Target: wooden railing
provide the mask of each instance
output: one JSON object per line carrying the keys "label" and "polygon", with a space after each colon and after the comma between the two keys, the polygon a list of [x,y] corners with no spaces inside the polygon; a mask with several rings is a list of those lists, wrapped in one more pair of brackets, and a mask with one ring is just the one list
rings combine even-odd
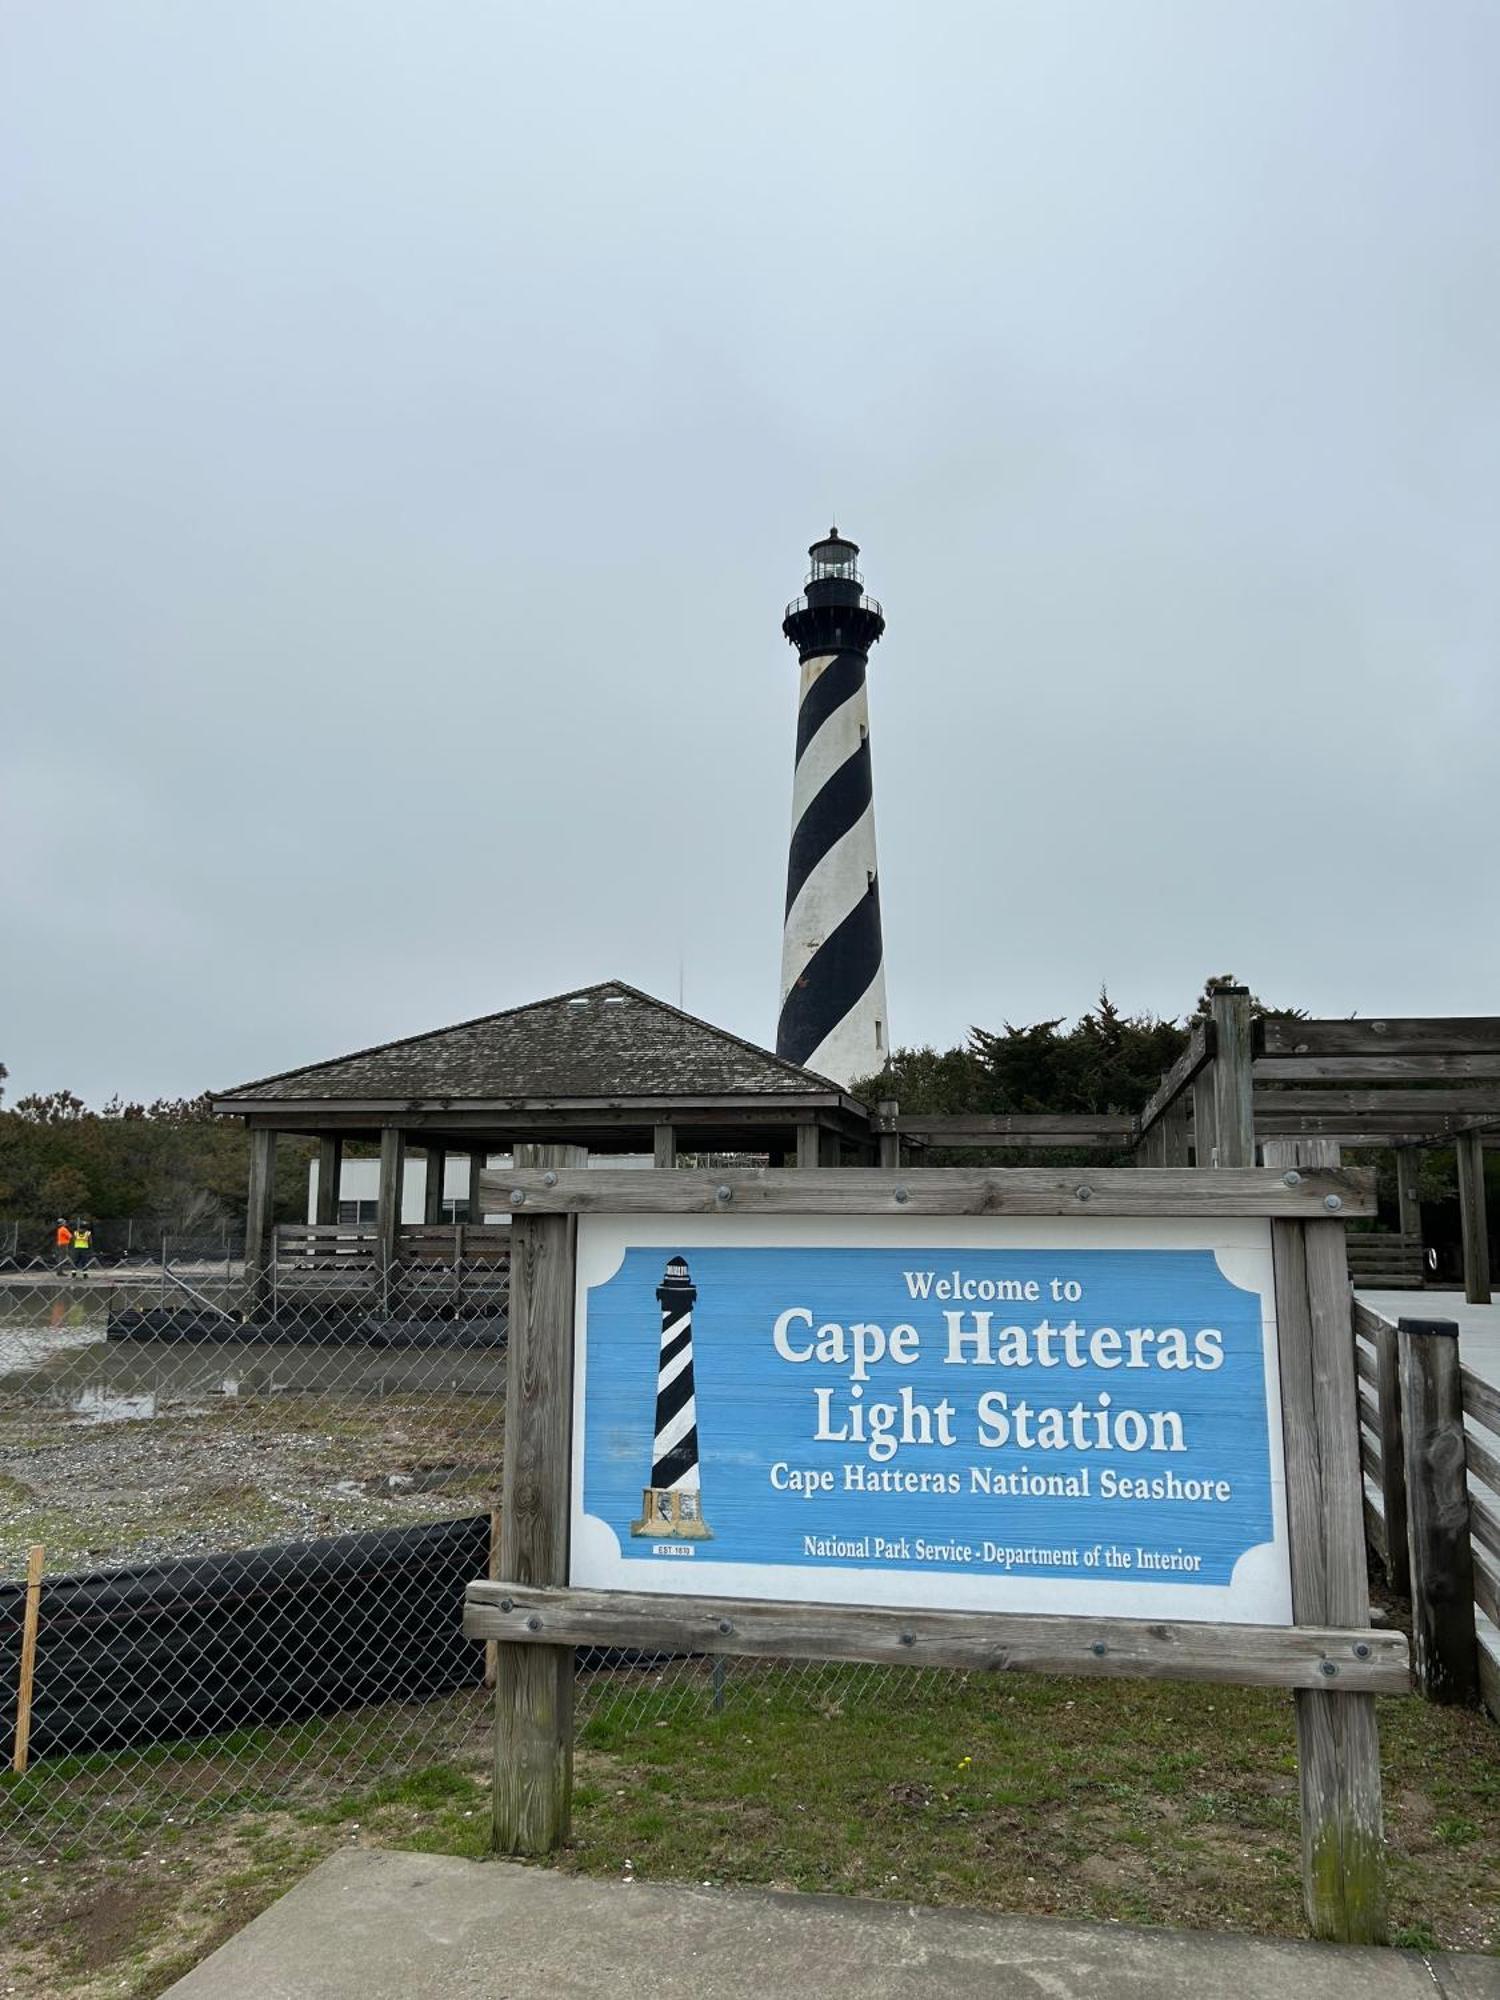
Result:
{"label": "wooden railing", "polygon": [[393,1259],[384,1257],[380,1233],[372,1227],[353,1225],[281,1225],[275,1231],[272,1276],[273,1298],[298,1302],[353,1294],[377,1303],[384,1312],[412,1312],[421,1318],[446,1309],[467,1314],[504,1312],[509,1283],[511,1230],[507,1224],[403,1225],[397,1232]]}
{"label": "wooden railing", "polygon": [[1385,1566],[1391,1590],[1412,1603],[1415,1667],[1420,1691],[1438,1701],[1481,1701],[1500,1721],[1500,1632],[1479,1626],[1475,1609],[1500,1628],[1500,1391],[1460,1361],[1457,1323],[1414,1318],[1396,1324],[1355,1299],[1352,1322],[1359,1393],[1361,1463],[1366,1476],[1365,1509],[1367,1538]]}
{"label": "wooden railing", "polygon": [[1424,1281],[1424,1249],[1421,1236],[1380,1231],[1362,1232],[1351,1231],[1348,1238],[1348,1256],[1351,1278],[1355,1284],[1375,1289],[1419,1289]]}
{"label": "wooden railing", "polygon": [[[1494,1627],[1500,1628],[1500,1391],[1465,1366],[1460,1373],[1468,1476],[1471,1549],[1474,1579],[1474,1600]],[[1500,1645],[1491,1645],[1483,1634],[1477,1650],[1481,1692],[1487,1708],[1500,1720]]]}

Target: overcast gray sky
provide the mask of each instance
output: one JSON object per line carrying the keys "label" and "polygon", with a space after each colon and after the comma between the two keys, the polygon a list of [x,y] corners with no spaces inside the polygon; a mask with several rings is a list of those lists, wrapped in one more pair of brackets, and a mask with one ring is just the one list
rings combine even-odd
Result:
{"label": "overcast gray sky", "polygon": [[0,17],[3,749],[0,1052],[17,1091],[68,1084],[93,1099],[214,1087],[614,975],[686,1004],[762,1042],[774,1035],[794,728],[795,664],[778,622],[830,517],[857,539],[890,627],[872,662],[872,735],[892,1029],[897,1042],[952,1043],[969,1026],[1077,1014],[1106,979],[1122,1006],[1182,1013],[1208,973],[1232,969],[1268,998],[1325,1012],[1500,1012],[1495,883],[1500,511],[1500,14],[1492,5],[1338,0],[572,4],[10,0]]}

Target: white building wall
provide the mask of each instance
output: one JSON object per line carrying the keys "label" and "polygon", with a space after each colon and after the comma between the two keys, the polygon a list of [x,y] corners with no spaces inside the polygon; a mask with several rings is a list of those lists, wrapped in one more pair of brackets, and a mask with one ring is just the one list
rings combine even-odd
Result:
{"label": "white building wall", "polygon": [[[339,1201],[375,1204],[378,1199],[379,1159],[344,1159],[339,1176]],[[414,1152],[404,1159],[401,1216],[402,1224],[421,1224],[425,1213],[426,1155]],[[444,1170],[444,1199],[466,1201],[469,1189],[468,1159],[461,1155],[448,1155]],[[650,1168],[654,1164],[652,1155],[589,1154],[588,1165],[623,1168]],[[320,1161],[316,1157],[310,1162],[306,1218],[310,1225],[316,1221]],[[513,1164],[510,1154],[497,1154],[486,1158],[487,1167],[501,1171]],[[482,1218],[488,1222],[509,1222],[508,1212],[493,1212]]]}

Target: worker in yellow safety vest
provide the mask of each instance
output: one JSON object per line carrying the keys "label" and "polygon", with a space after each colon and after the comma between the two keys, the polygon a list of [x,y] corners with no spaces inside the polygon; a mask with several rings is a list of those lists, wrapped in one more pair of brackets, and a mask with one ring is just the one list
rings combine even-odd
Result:
{"label": "worker in yellow safety vest", "polygon": [[73,1258],[75,1269],[86,1273],[91,1260],[92,1237],[91,1228],[86,1219],[80,1219],[74,1225],[72,1238]]}

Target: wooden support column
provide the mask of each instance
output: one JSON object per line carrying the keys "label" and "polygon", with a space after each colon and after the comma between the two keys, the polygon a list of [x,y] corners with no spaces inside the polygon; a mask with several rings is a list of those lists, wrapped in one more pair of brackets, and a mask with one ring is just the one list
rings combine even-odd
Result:
{"label": "wooden support column", "polygon": [[656,1169],[675,1169],[677,1162],[677,1137],[675,1127],[671,1123],[653,1126],[653,1164]]}
{"label": "wooden support column", "polygon": [[[1298,1625],[1334,1620],[1349,1628],[1369,1625],[1355,1364],[1343,1224],[1330,1221],[1272,1223],[1282,1399],[1292,1425],[1316,1445],[1286,1464],[1293,1612]],[[1384,1943],[1387,1925],[1378,1730],[1373,1695],[1299,1690],[1294,1693],[1301,1801],[1303,1895],[1313,1935],[1349,1943]],[[1337,1165],[1340,1151],[1331,1141],[1267,1141],[1266,1164],[1281,1167]]]}
{"label": "wooden support column", "polygon": [[1198,1074],[1192,1084],[1193,1117],[1192,1130],[1194,1165],[1201,1170],[1217,1166],[1215,1095],[1213,1080],[1214,1065],[1211,1061]]}
{"label": "wooden support column", "polygon": [[1249,990],[1243,986],[1215,987],[1209,997],[1216,1034],[1215,1057],[1209,1071],[1212,1080],[1217,1164],[1221,1169],[1247,1167],[1255,1165],[1255,1141],[1252,1104],[1252,1029]]}
{"label": "wooden support column", "polygon": [[797,1156],[796,1163],[798,1168],[815,1168],[821,1164],[820,1143],[820,1128],[814,1124],[800,1124],[797,1128]]}
{"label": "wooden support column", "polygon": [[317,1187],[314,1220],[318,1226],[330,1226],[338,1222],[338,1198],[342,1161],[343,1142],[340,1136],[324,1137],[319,1142]]}
{"label": "wooden support column", "polygon": [[275,1193],[277,1133],[273,1130],[257,1128],[250,1132],[250,1171],[246,1219],[245,1274],[252,1304],[257,1306],[263,1303],[269,1292]]}
{"label": "wooden support column", "polygon": [[1136,1147],[1136,1165],[1148,1167],[1166,1166],[1165,1147],[1165,1133],[1162,1120],[1158,1118],[1149,1126]]}
{"label": "wooden support column", "polygon": [[901,1144],[899,1132],[895,1128],[895,1121],[899,1114],[899,1100],[895,1098],[885,1098],[878,1101],[876,1108],[877,1118],[881,1128],[878,1133],[878,1164],[885,1169],[899,1169],[901,1164]]}
{"label": "wooden support column", "polygon": [[1398,1322],[1402,1420],[1404,1433],[1415,1673],[1420,1691],[1431,1701],[1444,1704],[1474,1704],[1479,1697],[1470,1511],[1457,1322],[1403,1317]]}
{"label": "wooden support column", "polygon": [[484,1219],[483,1210],[484,1206],[480,1186],[480,1176],[485,1167],[486,1155],[483,1149],[475,1149],[468,1154],[468,1212],[470,1224],[482,1223]]}
{"label": "wooden support column", "polygon": [[404,1136],[399,1128],[388,1126],[381,1129],[377,1207],[377,1279],[381,1311],[389,1312],[395,1294],[398,1238],[401,1219],[404,1175]]}
{"label": "wooden support column", "polygon": [[1398,1209],[1398,1228],[1401,1235],[1421,1238],[1422,1222],[1419,1196],[1420,1150],[1414,1147],[1397,1147],[1395,1151],[1395,1160]]}
{"label": "wooden support column", "polygon": [[1476,1130],[1458,1134],[1455,1148],[1460,1203],[1465,1297],[1469,1304],[1489,1304],[1492,1298],[1482,1131]]}
{"label": "wooden support column", "polygon": [[1160,1120],[1163,1137],[1163,1164],[1169,1167],[1187,1167],[1190,1161],[1188,1107],[1188,1098],[1184,1091],[1167,1107]]}
{"label": "wooden support column", "polygon": [[444,1182],[446,1154],[440,1147],[426,1149],[423,1220],[425,1225],[440,1225],[443,1221]]}
{"label": "wooden support column", "polygon": [[[507,1439],[502,1488],[498,1573],[511,1582],[529,1585],[565,1585],[568,1579],[573,1379],[572,1323],[577,1224],[574,1214],[528,1215],[523,1205],[513,1211],[507,1378]],[[568,1838],[571,1795],[574,1657],[572,1648],[500,1643],[496,1655],[496,1736],[494,1786],[494,1845],[503,1854],[539,1856],[552,1852]],[[547,1168],[587,1167],[587,1149],[578,1145],[516,1147],[516,1166]]]}

